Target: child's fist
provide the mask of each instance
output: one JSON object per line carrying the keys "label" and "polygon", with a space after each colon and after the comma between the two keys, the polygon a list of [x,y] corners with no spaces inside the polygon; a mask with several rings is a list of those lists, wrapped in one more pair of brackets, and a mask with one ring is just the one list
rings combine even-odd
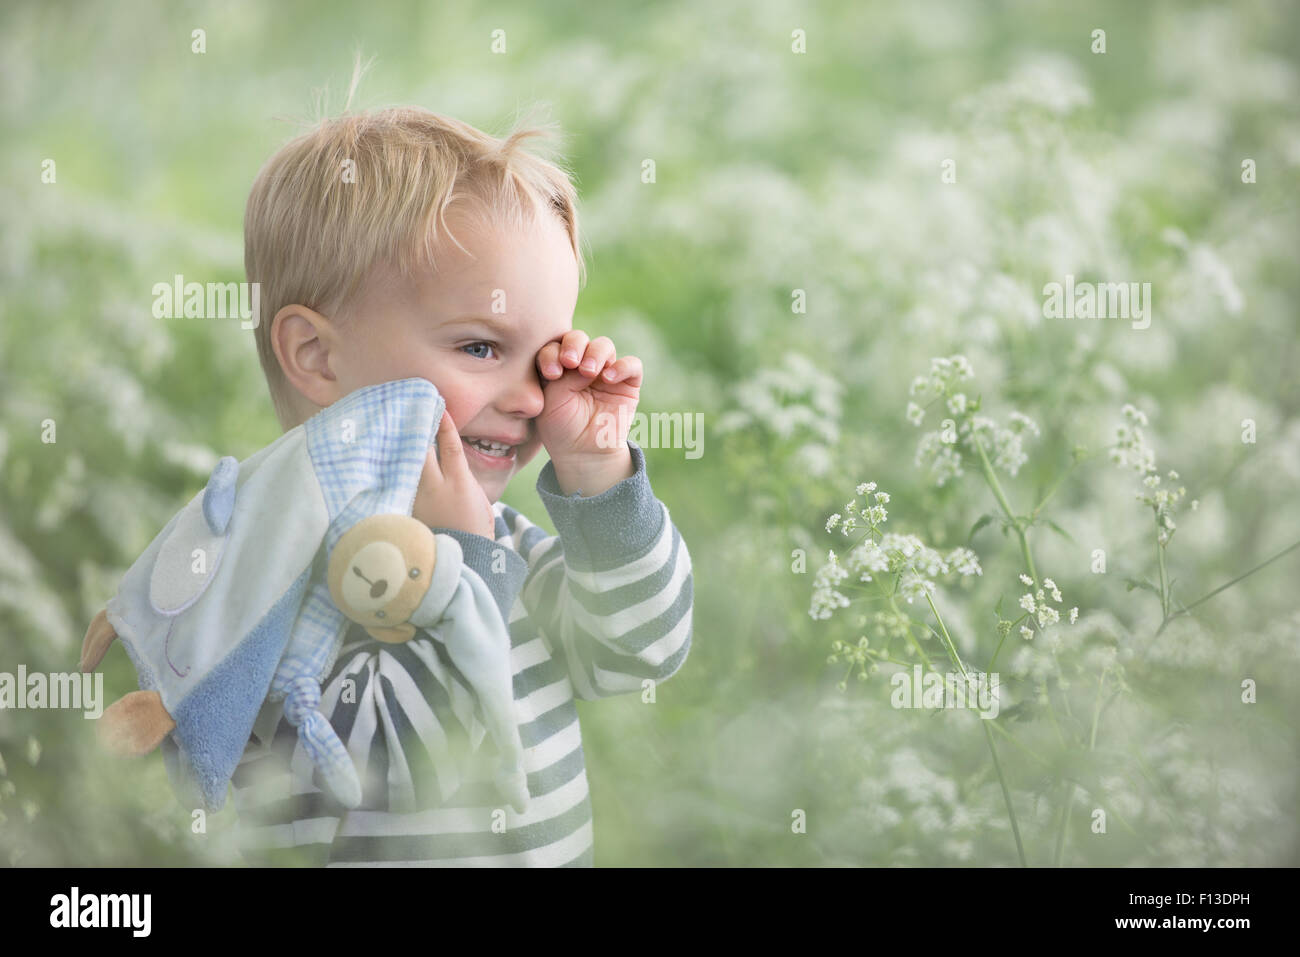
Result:
{"label": "child's fist", "polygon": [[561,490],[567,495],[579,490],[589,497],[600,493],[635,473],[627,440],[642,381],[642,364],[634,355],[617,358],[612,340],[604,336],[591,341],[583,331],[575,329],[539,350],[536,363],[543,382],[545,405],[536,421],[539,437],[550,455]]}
{"label": "child's fist", "polygon": [[614,343],[604,335],[591,341],[583,330],[574,329],[558,341],[549,343],[538,352],[537,363],[544,382],[545,408],[536,421],[540,437],[552,459],[585,458],[624,451],[632,415],[638,403],[643,370],[641,362],[635,355],[617,358]]}

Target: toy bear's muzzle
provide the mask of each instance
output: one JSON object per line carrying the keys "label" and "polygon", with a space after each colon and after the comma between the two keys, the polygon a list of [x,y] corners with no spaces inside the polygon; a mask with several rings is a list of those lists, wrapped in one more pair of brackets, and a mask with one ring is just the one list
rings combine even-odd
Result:
{"label": "toy bear's muzzle", "polygon": [[398,514],[379,514],[362,519],[339,538],[329,559],[327,578],[331,596],[338,607],[349,619],[363,626],[372,637],[381,642],[394,643],[409,641],[417,630],[409,620],[423,600],[433,580],[437,549],[433,532],[416,518]]}

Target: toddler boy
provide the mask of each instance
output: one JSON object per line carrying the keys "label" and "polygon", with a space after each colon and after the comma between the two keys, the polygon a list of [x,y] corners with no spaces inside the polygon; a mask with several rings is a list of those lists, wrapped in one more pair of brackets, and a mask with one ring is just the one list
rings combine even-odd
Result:
{"label": "toddler boy", "polygon": [[[592,817],[575,698],[593,700],[664,681],[680,668],[690,649],[693,587],[689,554],[664,505],[652,493],[641,449],[627,438],[644,373],[636,356],[618,356],[613,341],[571,328],[582,265],[575,190],[563,169],[519,146],[538,129],[519,129],[502,141],[456,120],[415,108],[396,108],[328,120],[276,152],[253,183],[245,221],[247,279],[261,285],[257,346],[279,420],[285,431],[364,385],[412,377],[427,378],[447,400],[436,448],[431,450],[411,513],[461,545],[466,565],[490,588],[510,635],[514,696],[531,799],[523,815],[508,807],[493,787],[494,748],[477,717],[474,695],[439,641],[421,629],[405,644],[381,644],[353,625],[323,688],[321,706],[357,765],[364,789],[361,807],[349,810],[331,799],[278,705],[266,703],[234,779],[241,851],[248,862],[354,865],[551,866],[593,864]],[[499,500],[509,480],[545,446],[550,457],[536,485],[558,533],[554,537]]]}

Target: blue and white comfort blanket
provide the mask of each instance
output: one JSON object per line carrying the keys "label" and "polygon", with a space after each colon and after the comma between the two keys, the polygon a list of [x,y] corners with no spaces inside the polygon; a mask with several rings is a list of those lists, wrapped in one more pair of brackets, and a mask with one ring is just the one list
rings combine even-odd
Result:
{"label": "blue and white comfort blanket", "polygon": [[[350,622],[331,599],[324,572],[335,544],[356,522],[376,514],[410,515],[423,468],[446,403],[434,386],[425,379],[406,379],[363,388],[331,405],[241,463],[229,456],[219,461],[206,488],[169,522],[126,574],[105,612],[136,667],[141,689],[157,691],[177,727],[171,732],[175,747],[164,747],[169,777],[182,799],[198,799],[212,811],[224,806],[227,787],[264,702],[284,698],[284,712],[334,795],[349,808],[360,804],[361,790],[353,761],[319,709],[320,684],[333,664]],[[452,660],[468,679],[503,760],[495,781],[504,796],[522,813],[528,799],[511,679],[509,632],[485,582],[465,564],[456,538],[436,533],[436,563],[429,588],[410,622],[444,643]]]}

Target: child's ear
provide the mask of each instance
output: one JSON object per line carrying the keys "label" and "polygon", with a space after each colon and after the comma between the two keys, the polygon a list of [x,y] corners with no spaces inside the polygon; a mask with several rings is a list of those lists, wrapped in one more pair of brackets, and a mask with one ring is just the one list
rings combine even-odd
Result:
{"label": "child's ear", "polygon": [[344,354],[338,332],[325,316],[303,305],[291,304],[280,309],[272,321],[270,337],[272,346],[283,373],[292,388],[319,409],[328,407],[344,395],[337,377],[337,365]]}

